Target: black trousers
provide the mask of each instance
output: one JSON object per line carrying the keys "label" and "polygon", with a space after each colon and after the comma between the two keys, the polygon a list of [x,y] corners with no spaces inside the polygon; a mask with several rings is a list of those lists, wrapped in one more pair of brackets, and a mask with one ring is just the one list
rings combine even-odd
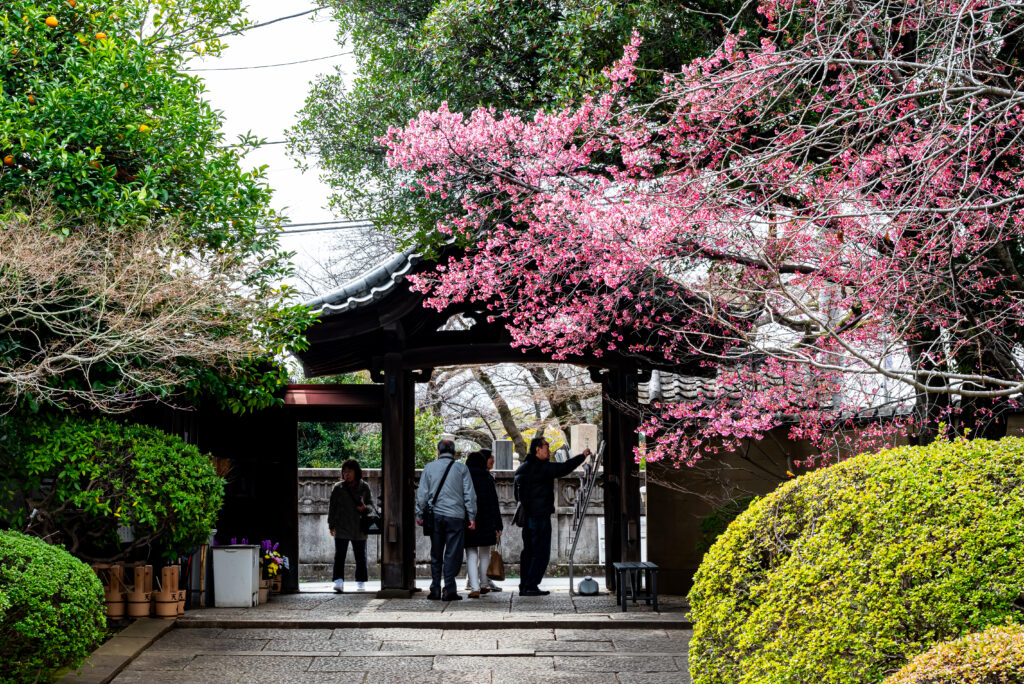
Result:
{"label": "black trousers", "polygon": [[333,570],[333,580],[344,579],[344,573],[348,544],[352,545],[355,564],[355,582],[366,582],[368,578],[366,548],[367,550],[367,541],[342,539],[335,537],[335,556]]}
{"label": "black trousers", "polygon": [[539,516],[537,517],[528,517],[525,525],[522,529],[523,549],[520,558],[520,590],[529,590],[538,589],[546,571],[549,561],[552,530],[550,516]]}

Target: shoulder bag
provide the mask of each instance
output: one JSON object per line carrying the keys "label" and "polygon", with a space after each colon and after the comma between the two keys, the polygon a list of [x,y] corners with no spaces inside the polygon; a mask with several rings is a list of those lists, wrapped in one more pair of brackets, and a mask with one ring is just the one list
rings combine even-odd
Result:
{"label": "shoulder bag", "polygon": [[[382,522],[379,514],[371,502],[368,506],[368,510],[360,514],[360,529],[363,534],[372,535],[377,535],[381,534]],[[356,508],[365,503],[356,493],[345,487],[353,501]]]}
{"label": "shoulder bag", "polygon": [[451,469],[455,462],[454,458],[452,458],[445,471],[435,491],[431,502],[425,508],[423,512],[423,528],[424,536],[431,537],[434,529],[434,511],[440,492]]}

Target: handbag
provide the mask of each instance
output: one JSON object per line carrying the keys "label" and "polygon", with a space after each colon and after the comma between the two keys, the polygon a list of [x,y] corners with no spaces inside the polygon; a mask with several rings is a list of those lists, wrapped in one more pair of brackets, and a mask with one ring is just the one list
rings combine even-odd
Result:
{"label": "handbag", "polygon": [[505,567],[502,555],[497,549],[492,549],[490,562],[486,571],[486,576],[490,579],[499,581],[503,581],[506,577],[505,572]]}
{"label": "handbag", "polygon": [[512,518],[512,524],[518,527],[524,527],[526,522],[525,509],[522,502],[519,502]]}
{"label": "handbag", "polygon": [[372,513],[364,513],[361,518],[360,523],[360,528],[363,533],[369,535],[380,535],[382,532],[382,522],[381,517],[374,509]]}
{"label": "handbag", "polygon": [[[360,529],[363,534],[370,535],[377,535],[381,534],[382,522],[380,516],[371,503],[369,505],[369,511],[360,514]],[[347,490],[357,508],[360,504],[364,503],[360,499],[351,489]]]}
{"label": "handbag", "polygon": [[431,537],[434,530],[434,509],[440,492],[451,469],[455,462],[454,458],[452,458],[445,471],[434,493],[432,501],[425,506],[423,512],[423,528],[424,536]]}

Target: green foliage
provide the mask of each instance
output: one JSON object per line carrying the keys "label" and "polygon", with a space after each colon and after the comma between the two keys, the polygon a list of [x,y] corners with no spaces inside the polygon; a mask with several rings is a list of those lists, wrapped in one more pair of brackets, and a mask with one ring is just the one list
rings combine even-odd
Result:
{"label": "green foliage", "polygon": [[1024,591],[1024,499],[1019,495],[1024,476],[1024,440],[1009,438],[996,442],[986,440],[937,442],[927,447],[903,447],[863,456],[791,480],[741,514],[705,556],[690,597],[695,626],[689,665],[695,682],[739,684],[827,682],[831,684],[879,682],[912,657],[939,642],[1022,617],[1015,603]]}
{"label": "green foliage", "polygon": [[[311,320],[304,309],[288,304],[289,292],[275,285],[290,272],[289,255],[279,247],[276,231],[264,228],[282,220],[270,207],[271,191],[265,180],[265,168],[246,169],[243,157],[259,142],[247,135],[235,145],[227,144],[221,130],[222,116],[205,101],[203,80],[182,71],[187,60],[198,54],[218,54],[223,47],[217,36],[241,28],[241,0],[79,0],[75,3],[9,0],[0,7],[0,219],[24,213],[42,201],[60,213],[55,229],[66,234],[87,225],[113,230],[145,230],[157,222],[172,220],[184,233],[172,248],[183,255],[216,252],[236,257],[243,286],[265,308],[250,324],[250,333],[262,350],[248,363],[197,367],[187,387],[138,388],[143,399],[184,392],[194,399],[205,392],[234,411],[271,405],[274,392],[287,378],[275,360],[279,353],[303,347],[302,332]],[[0,354],[17,353],[17,341],[0,338]],[[120,372],[116,364],[96,363],[98,374]],[[46,25],[52,15],[57,26]]]}
{"label": "green foliage", "polygon": [[[382,446],[381,425],[375,424],[328,423],[298,423],[298,438],[299,467],[314,468],[340,468],[343,462],[349,458],[355,458],[364,468],[380,468],[382,459]],[[421,468],[436,456],[436,445],[444,429],[444,420],[428,410],[417,410],[415,418],[415,462],[417,468]]]}
{"label": "green foliage", "polygon": [[896,674],[886,679],[884,684],[1019,684],[1024,681],[1024,628],[1018,625],[992,627],[954,641],[938,644],[928,651],[916,657]]}
{"label": "green foliage", "polygon": [[755,499],[755,497],[749,496],[732,500],[723,505],[701,520],[700,527],[700,538],[696,545],[696,550],[701,553],[706,553],[712,546],[719,536],[724,533],[729,526],[740,514],[744,512]]}
{"label": "green foliage", "polygon": [[[134,549],[147,546],[172,557],[207,539],[223,500],[224,481],[217,476],[210,458],[179,438],[147,426],[123,424],[102,418],[84,419],[65,415],[28,419],[23,426],[9,427],[4,449],[0,450],[0,469],[7,483],[0,495],[0,514],[12,526],[44,538],[63,542],[74,555],[92,560],[112,560],[130,556]],[[117,528],[124,525],[133,527],[135,540],[128,545],[118,545]]]}
{"label": "green foliage", "polygon": [[[673,70],[716,47],[723,35],[721,17],[736,14],[742,4],[731,0],[703,0],[690,7],[668,0],[576,0],[554,3],[531,0],[329,0],[339,25],[339,43],[351,43],[358,65],[358,75],[346,90],[343,73],[322,76],[314,85],[291,138],[297,160],[314,154],[335,194],[331,199],[337,211],[351,217],[372,218],[410,241],[425,245],[435,222],[459,200],[426,199],[402,188],[403,172],[386,167],[381,146],[374,141],[392,125],[403,126],[422,109],[435,109],[445,101],[453,111],[467,111],[481,105],[517,112],[560,106],[594,91],[602,70],[620,57],[634,27],[644,35],[638,67]],[[635,90],[638,96],[657,95],[662,87],[660,76],[645,72]],[[756,29],[756,22],[745,13],[744,26]]]}
{"label": "green foliage", "polygon": [[101,639],[105,629],[105,613],[101,583],[90,568],[61,548],[14,531],[0,531],[0,651],[3,663],[0,681],[8,683],[49,681],[54,670],[64,667],[77,667]]}

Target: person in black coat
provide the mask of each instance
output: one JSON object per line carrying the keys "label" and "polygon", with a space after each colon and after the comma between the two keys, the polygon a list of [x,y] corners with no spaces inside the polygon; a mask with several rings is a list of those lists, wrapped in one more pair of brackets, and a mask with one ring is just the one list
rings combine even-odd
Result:
{"label": "person in black coat", "polygon": [[491,590],[490,582],[486,576],[491,554],[491,547],[496,545],[502,534],[503,526],[494,479],[489,470],[493,467],[494,459],[489,449],[470,453],[466,460],[476,495],[478,508],[475,529],[467,530],[465,539],[469,588],[469,598],[477,598]]}
{"label": "person in black coat", "polygon": [[553,481],[574,471],[591,453],[589,449],[562,463],[550,462],[550,446],[543,437],[532,439],[525,462],[517,469],[514,482],[516,497],[523,507],[525,515],[525,523],[522,529],[523,549],[520,558],[520,583],[519,592],[521,596],[542,596],[551,593],[539,588],[550,558],[551,530],[551,516],[555,511]]}

